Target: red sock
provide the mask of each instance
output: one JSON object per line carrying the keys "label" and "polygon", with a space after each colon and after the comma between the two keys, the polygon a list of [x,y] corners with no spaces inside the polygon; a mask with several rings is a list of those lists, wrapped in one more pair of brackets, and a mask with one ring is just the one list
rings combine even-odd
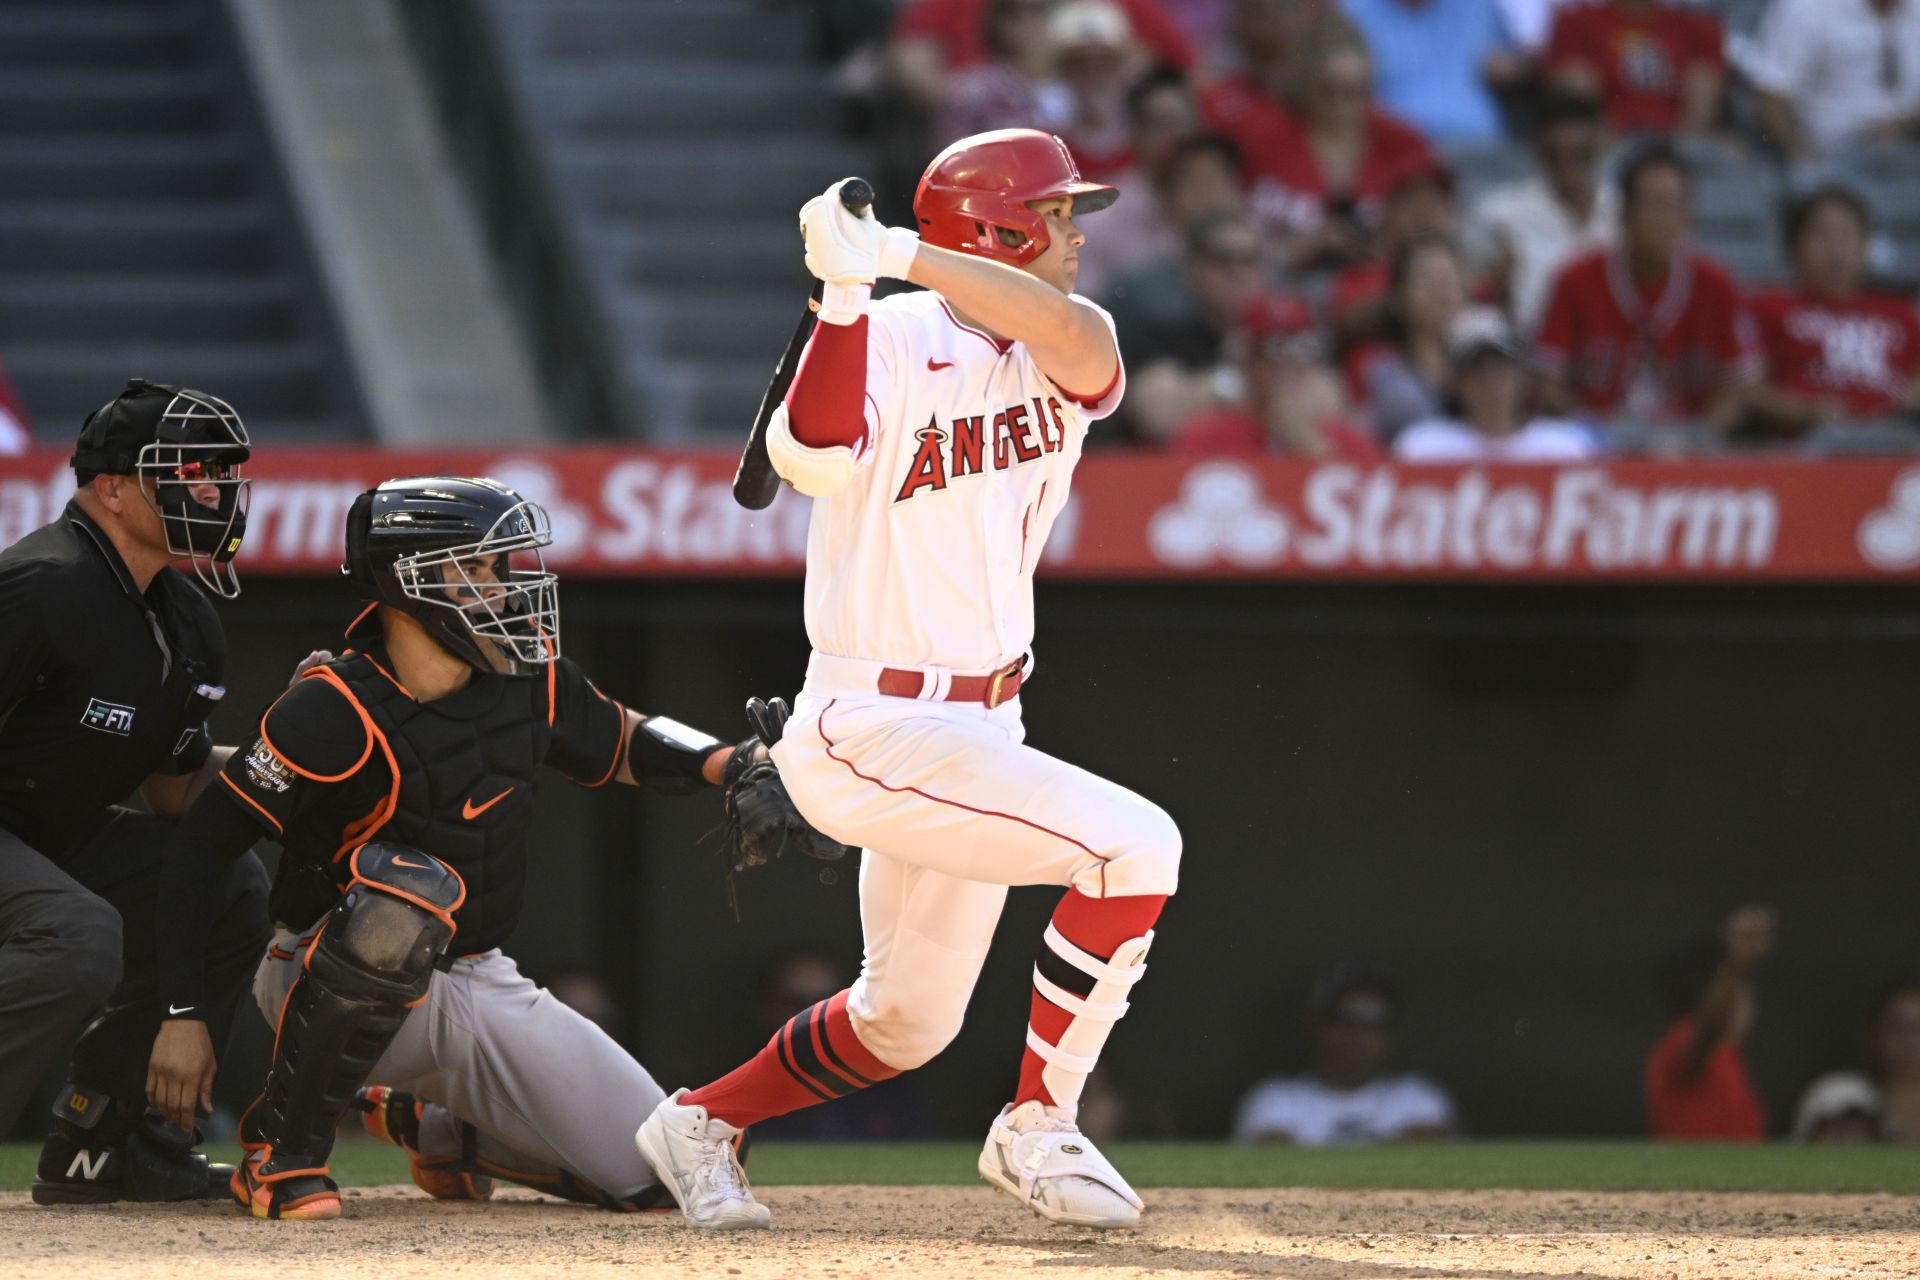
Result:
{"label": "red sock", "polygon": [[801,1011],[785,1024],[760,1052],[732,1072],[685,1095],[682,1104],[705,1106],[709,1115],[739,1128],[854,1092],[900,1073],[874,1057],[855,1035],[846,1007],[847,990]]}
{"label": "red sock", "polygon": [[[1142,936],[1153,926],[1167,900],[1167,895],[1145,895],[1097,899],[1070,888],[1057,906],[1052,923],[1061,936],[1081,950],[1105,960],[1125,942]],[[1036,989],[1031,1000],[1030,1029],[1050,1045],[1057,1045],[1075,1015],[1050,1002]],[[1037,1098],[1047,1105],[1057,1105],[1043,1083],[1044,1060],[1030,1047],[1024,1050],[1014,1104]]]}

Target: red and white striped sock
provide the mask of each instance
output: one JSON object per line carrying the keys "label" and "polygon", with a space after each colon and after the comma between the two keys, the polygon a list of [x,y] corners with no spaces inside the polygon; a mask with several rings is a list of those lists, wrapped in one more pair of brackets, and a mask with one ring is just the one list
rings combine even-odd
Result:
{"label": "red and white striped sock", "polygon": [[1014,1104],[1034,1100],[1075,1112],[1081,1092],[1114,1022],[1127,1011],[1127,992],[1145,971],[1144,958],[1168,895],[1145,895],[1097,899],[1070,888],[1056,909],[1036,959],[1029,1031]]}
{"label": "red and white striped sock", "polygon": [[876,1058],[857,1038],[846,1008],[849,992],[845,990],[804,1010],[785,1023],[760,1052],[732,1072],[685,1095],[681,1104],[705,1106],[709,1115],[739,1128],[846,1095],[901,1073]]}

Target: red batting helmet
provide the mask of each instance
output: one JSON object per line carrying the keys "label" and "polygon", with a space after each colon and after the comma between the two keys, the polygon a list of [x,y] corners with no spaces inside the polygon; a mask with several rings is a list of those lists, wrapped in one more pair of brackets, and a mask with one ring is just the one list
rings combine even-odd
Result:
{"label": "red batting helmet", "polygon": [[[1075,215],[1096,212],[1113,203],[1119,193],[1114,187],[1084,181],[1066,145],[1055,135],[1032,129],[1004,129],[977,134],[952,143],[932,161],[919,183],[913,205],[924,242],[1024,267],[1045,252],[1050,239],[1044,218],[1027,207],[1028,202],[1073,195]],[[1025,239],[1017,246],[1006,244],[997,233],[1003,228],[1020,233]]]}

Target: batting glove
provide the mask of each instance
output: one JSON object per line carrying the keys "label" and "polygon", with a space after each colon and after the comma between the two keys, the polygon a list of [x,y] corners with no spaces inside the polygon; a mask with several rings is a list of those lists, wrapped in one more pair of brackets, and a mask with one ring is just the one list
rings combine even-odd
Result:
{"label": "batting glove", "polygon": [[800,211],[800,225],[806,246],[805,262],[811,274],[830,285],[870,285],[877,277],[905,278],[919,245],[919,236],[911,230],[884,227],[869,214],[857,216],[846,209],[838,197],[843,180],[807,202]]}

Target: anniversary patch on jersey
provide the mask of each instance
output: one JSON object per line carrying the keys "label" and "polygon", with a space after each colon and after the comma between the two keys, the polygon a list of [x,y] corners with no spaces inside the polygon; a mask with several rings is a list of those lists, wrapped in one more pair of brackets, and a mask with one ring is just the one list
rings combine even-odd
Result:
{"label": "anniversary patch on jersey", "polygon": [[91,698],[82,718],[82,724],[92,729],[121,736],[130,736],[133,727],[135,707],[112,703],[98,698]]}
{"label": "anniversary patch on jersey", "polygon": [[274,753],[264,740],[257,740],[244,762],[248,780],[256,786],[278,793],[284,793],[289,790],[294,780],[294,775],[287,765]]}

